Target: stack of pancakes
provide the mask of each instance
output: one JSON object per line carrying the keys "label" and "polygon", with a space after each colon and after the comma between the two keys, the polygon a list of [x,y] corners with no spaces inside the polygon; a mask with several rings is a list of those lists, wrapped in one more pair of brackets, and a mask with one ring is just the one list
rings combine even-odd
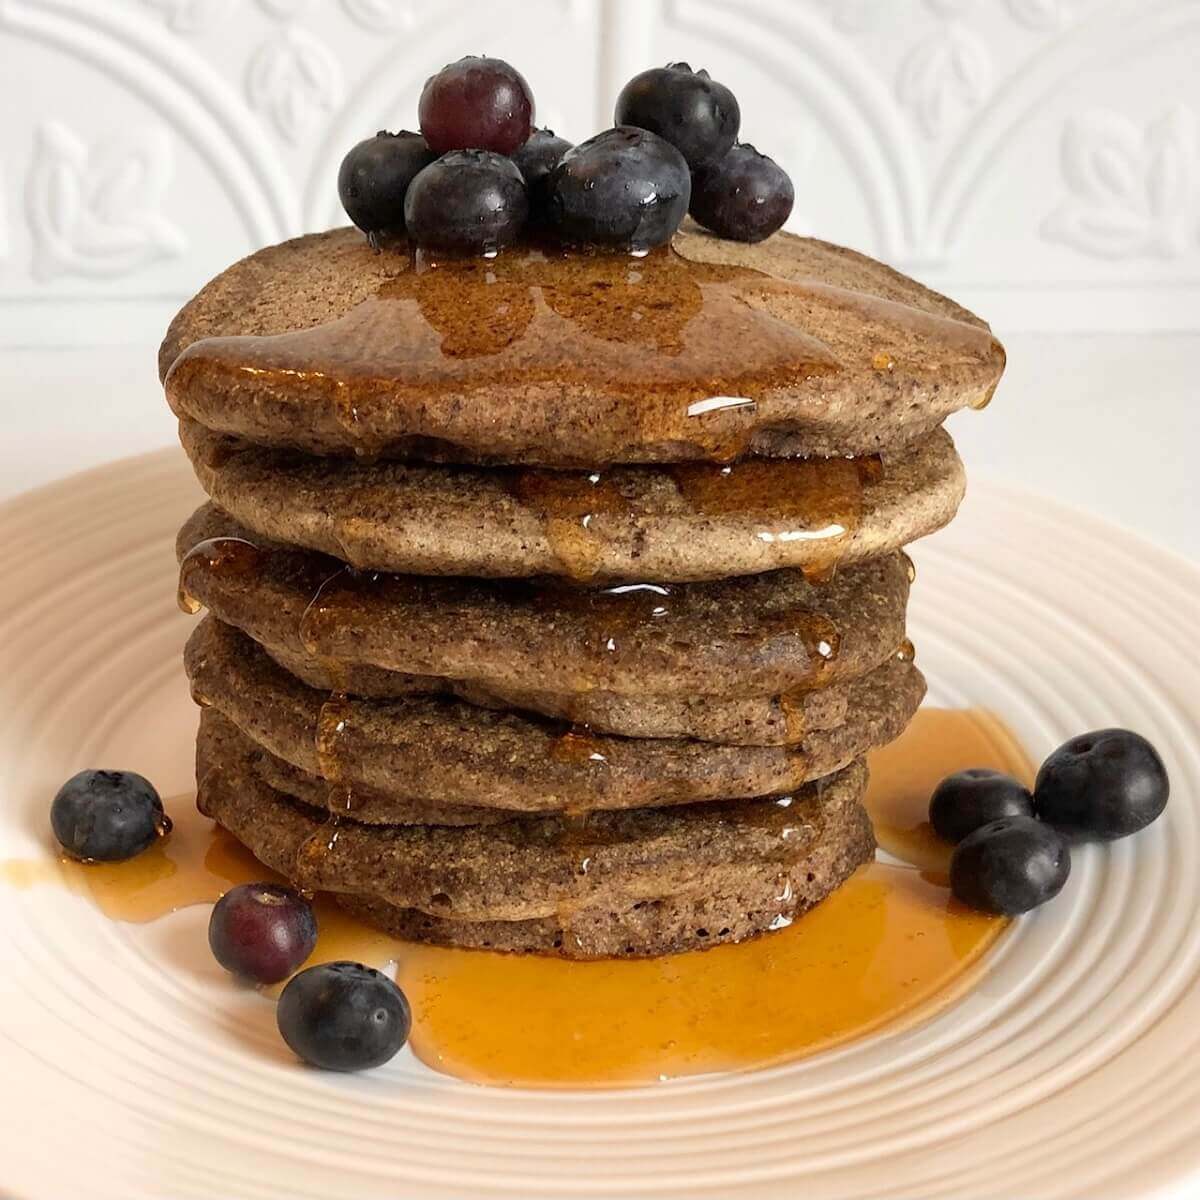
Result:
{"label": "stack of pancakes", "polygon": [[873,855],[863,755],[901,733],[925,692],[904,627],[912,569],[902,547],[948,522],[963,495],[963,470],[941,421],[957,408],[986,404],[1003,370],[1003,350],[977,318],[880,264],[821,242],[780,235],[751,247],[684,230],[671,248],[640,258],[521,247],[492,260],[428,263],[397,248],[377,255],[350,229],[267,248],[229,269],[190,301],[169,329],[160,361],[185,448],[210,498],[179,533],[182,603],[208,611],[185,652],[193,693],[203,710],[198,743],[199,806],[273,868],[398,935],[450,944],[582,956],[664,953],[738,939],[788,924]]}

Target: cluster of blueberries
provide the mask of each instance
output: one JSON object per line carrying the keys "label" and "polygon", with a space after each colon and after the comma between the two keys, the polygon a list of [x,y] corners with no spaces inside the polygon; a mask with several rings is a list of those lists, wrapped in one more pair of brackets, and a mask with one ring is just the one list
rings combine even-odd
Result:
{"label": "cluster of blueberries", "polygon": [[467,56],[428,79],[419,100],[419,133],[382,131],[354,146],[342,162],[338,179],[339,196],[347,214],[377,248],[381,238],[406,234],[415,245],[446,253],[490,255],[515,242],[526,229],[552,234],[568,244],[607,247],[641,253],[670,240],[687,213],[721,238],[757,242],[779,230],[791,212],[794,196],[790,178],[774,161],[738,140],[741,110],[731,90],[681,62],[643,72],[629,82],[616,100],[615,126],[576,146],[548,130],[533,128],[534,103],[527,81],[510,64],[494,58]]}
{"label": "cluster of blueberries", "polygon": [[1071,738],[1045,760],[1038,772],[1032,792],[1012,777],[991,769],[970,769],[948,776],[933,793],[928,816],[936,834],[955,845],[949,878],[954,896],[973,909],[1010,916],[1028,912],[1060,893],[1071,871],[1070,843],[1114,840],[1140,831],[1162,814],[1169,796],[1169,776],[1157,751],[1144,737],[1124,729],[1103,729]]}
{"label": "cluster of blueberries", "polygon": [[[353,961],[326,962],[298,971],[317,946],[317,918],[307,898],[291,888],[271,883],[249,883],[233,887],[214,905],[209,924],[209,945],[216,960],[235,976],[261,985],[289,980],[276,1007],[277,1026],[285,1042],[301,1060],[326,1070],[353,1071],[379,1066],[391,1059],[407,1041],[411,1028],[411,1008],[401,989],[383,973]],[[157,791],[145,777],[130,771],[84,770],[64,783],[51,804],[51,827],[63,850],[71,857],[88,863],[125,861],[139,855],[172,829]]]}

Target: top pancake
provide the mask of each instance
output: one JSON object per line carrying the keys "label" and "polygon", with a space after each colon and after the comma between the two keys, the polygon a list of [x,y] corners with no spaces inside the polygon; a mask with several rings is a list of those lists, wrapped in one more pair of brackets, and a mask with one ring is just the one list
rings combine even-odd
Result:
{"label": "top pancake", "polygon": [[728,461],[743,454],[806,456],[864,455],[909,444],[962,407],[986,404],[1004,368],[1004,351],[982,322],[961,308],[877,262],[827,243],[780,234],[754,246],[722,241],[691,230],[646,258],[519,247],[499,256],[413,269],[404,246],[375,255],[356,230],[342,229],[296,239],[251,255],[208,284],[174,319],[159,355],[172,409],[216,431],[323,455],[362,454],[485,463],[526,463],[558,467],[695,460]]}

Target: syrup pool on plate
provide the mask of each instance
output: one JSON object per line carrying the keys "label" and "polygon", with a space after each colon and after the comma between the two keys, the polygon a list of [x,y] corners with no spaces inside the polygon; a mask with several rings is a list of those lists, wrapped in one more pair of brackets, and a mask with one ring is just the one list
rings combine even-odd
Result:
{"label": "syrup pool on plate", "polygon": [[[984,711],[923,709],[903,738],[872,756],[868,803],[881,847],[896,860],[869,863],[822,903],[781,930],[738,944],[654,959],[575,961],[403,943],[356,921],[323,896],[316,899],[320,937],[310,963],[348,958],[379,965],[391,962],[414,1011],[411,1049],[430,1067],[477,1083],[542,1087],[596,1087],[644,1084],[675,1076],[760,1067],[792,1060],[886,1027],[895,1028],[925,1017],[969,987],[973,967],[1006,926],[1005,920],[966,910],[951,898],[944,878],[949,849],[934,838],[925,820],[929,794],[944,775],[967,766],[995,766],[1030,782],[1033,768],[1018,741],[999,719]],[[143,923],[190,904],[210,904],[235,883],[277,878],[230,837],[197,813],[190,795],[166,804],[176,824],[172,835],[129,863],[88,866],[49,859],[0,863],[0,886],[32,887],[60,882],[90,897],[103,913],[114,920]]]}

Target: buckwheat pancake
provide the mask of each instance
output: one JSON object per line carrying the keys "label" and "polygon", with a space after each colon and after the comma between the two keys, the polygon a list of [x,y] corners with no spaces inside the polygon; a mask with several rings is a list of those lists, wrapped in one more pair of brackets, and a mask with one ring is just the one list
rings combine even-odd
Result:
{"label": "buckwheat pancake", "polygon": [[493,807],[451,804],[409,798],[367,788],[360,784],[348,785],[335,783],[308,772],[273,754],[244,733],[227,717],[216,709],[208,708],[202,711],[198,743],[207,746],[211,761],[240,757],[252,761],[257,774],[265,783],[312,808],[338,816],[349,815],[360,824],[397,826],[414,824],[451,826],[488,825],[513,818],[513,811]]}
{"label": "buckwheat pancake", "polygon": [[906,449],[867,464],[848,460],[749,460],[723,468],[707,464],[629,467],[588,474],[312,458],[217,436],[193,422],[183,421],[180,436],[202,486],[218,506],[260,537],[324,552],[360,568],[401,573],[487,577],[561,576],[583,581],[701,581],[795,567],[818,575],[894,551],[941,528],[953,518],[965,491],[965,473],[950,436],[940,429]]}
{"label": "buckwheat pancake", "polygon": [[294,674],[316,687],[379,698],[447,690],[484,705],[506,704],[632,736],[672,735],[751,742],[788,740],[789,728],[827,728],[840,722],[846,705],[839,684],[881,665],[902,642],[910,565],[901,553],[843,569],[828,584],[810,584],[800,572],[778,572],[741,580],[682,585],[586,590],[557,584],[363,576],[324,556],[263,542],[209,505],[186,522],[177,541],[185,599],[248,633]]}
{"label": "buckwheat pancake", "polygon": [[202,710],[197,745],[197,772],[201,776],[209,763],[243,759],[252,765],[259,778],[268,785],[313,809],[340,816],[347,815],[348,806],[354,820],[364,824],[461,826],[493,824],[512,819],[513,813],[501,809],[423,801],[379,793],[358,785],[350,789],[304,771],[269,752],[252,740],[218,710],[207,708]]}
{"label": "buckwheat pancake", "polygon": [[553,246],[512,248],[496,258],[413,265],[403,242],[377,255],[355,229],[340,229],[292,240],[251,255],[208,284],[174,319],[159,354],[173,411],[220,432],[319,454],[369,453],[375,455],[591,468],[629,462],[728,461],[743,454],[803,456],[863,455],[904,445],[930,432],[955,410],[987,403],[1004,369],[1004,350],[978,318],[881,264],[839,247],[782,233],[755,245],[720,242],[692,230],[643,258],[607,253],[567,253]]}
{"label": "buckwheat pancake", "polygon": [[343,819],[331,828],[326,817],[265,783],[249,757],[225,754],[202,739],[199,748],[199,806],[265,863],[302,886],[337,893],[351,910],[403,936],[463,945],[584,955],[661,953],[741,938],[781,924],[824,897],[873,854],[874,838],[861,804],[867,773],[861,761],[788,797],[595,815],[576,827],[551,818],[516,818],[484,828],[368,827]]}
{"label": "buckwheat pancake", "polygon": [[580,733],[543,719],[486,709],[455,700],[418,696],[380,702],[328,696],[305,685],[278,666],[251,639],[209,617],[196,629],[185,650],[185,666],[198,703],[216,708],[257,744],[302,770],[348,786],[406,798],[534,812],[613,810],[784,793],[831,772],[898,736],[914,714],[924,694],[924,678],[911,662],[897,658],[851,685],[846,721],[836,729],[812,733],[796,746],[727,746],[685,739],[637,739]]}
{"label": "buckwheat pancake", "polygon": [[521,710],[592,729],[596,732],[636,738],[690,738],[730,745],[787,745],[801,742],[809,733],[836,728],[845,721],[852,686],[849,682],[773,696],[734,698],[698,695],[624,695],[602,691],[558,693],[400,674],[369,666],[336,663],[263,645],[273,661],[314,689],[370,699],[388,699],[417,694],[453,696],[484,708]]}

